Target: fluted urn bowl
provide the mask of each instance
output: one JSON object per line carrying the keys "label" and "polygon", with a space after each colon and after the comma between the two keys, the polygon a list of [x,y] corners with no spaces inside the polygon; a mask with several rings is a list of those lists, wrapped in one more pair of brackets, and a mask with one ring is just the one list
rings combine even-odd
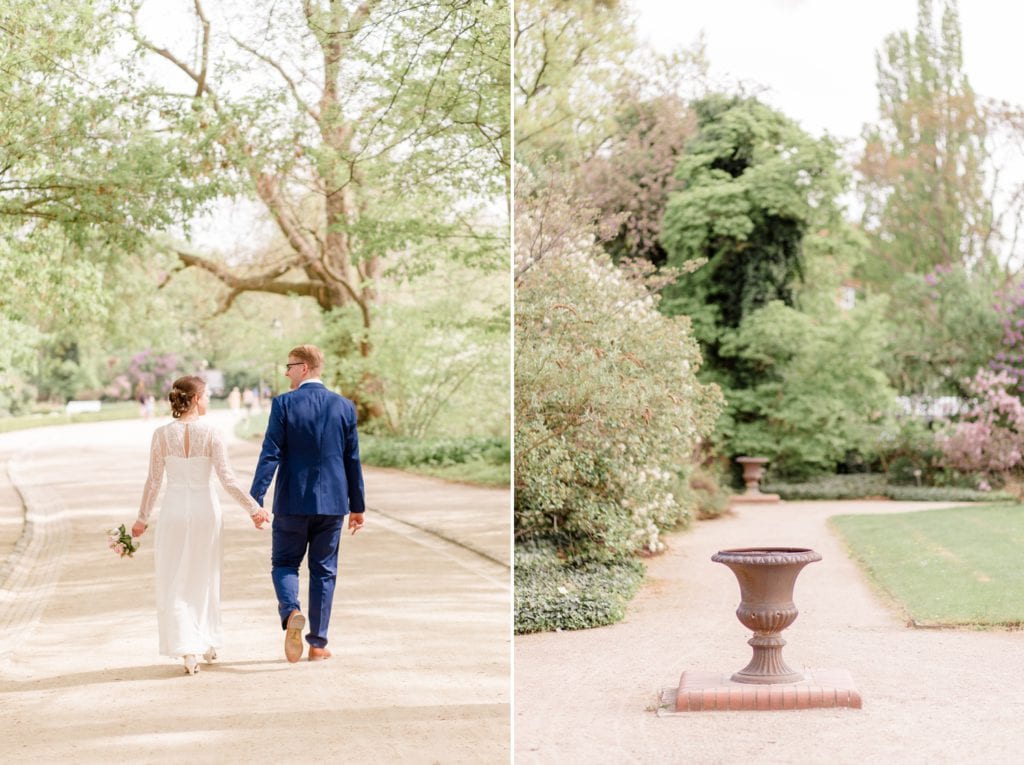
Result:
{"label": "fluted urn bowl", "polygon": [[752,659],[746,667],[732,675],[733,682],[761,684],[792,683],[805,679],[802,674],[791,669],[782,658],[782,649],[786,642],[779,634],[796,620],[798,611],[793,601],[793,594],[796,578],[805,565],[821,560],[821,554],[807,548],[762,547],[723,550],[712,556],[712,560],[728,566],[736,576],[740,586],[741,600],[736,612],[739,621],[755,633],[748,643],[753,649]]}

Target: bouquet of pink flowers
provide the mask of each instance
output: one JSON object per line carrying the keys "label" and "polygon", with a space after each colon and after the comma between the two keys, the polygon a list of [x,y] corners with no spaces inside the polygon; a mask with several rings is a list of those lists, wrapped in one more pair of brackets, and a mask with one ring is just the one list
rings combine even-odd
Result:
{"label": "bouquet of pink flowers", "polygon": [[116,529],[110,529],[108,532],[109,548],[118,554],[122,558],[126,556],[131,557],[140,548],[140,542],[135,541],[126,529],[123,523]]}

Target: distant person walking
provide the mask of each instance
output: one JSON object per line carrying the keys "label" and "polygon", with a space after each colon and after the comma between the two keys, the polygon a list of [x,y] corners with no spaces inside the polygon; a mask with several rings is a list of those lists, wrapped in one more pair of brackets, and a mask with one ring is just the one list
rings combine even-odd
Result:
{"label": "distant person walking", "polygon": [[134,397],[139,405],[139,417],[144,418],[148,417],[147,406],[147,394],[146,387],[143,381],[140,379],[137,383],[134,390]]}
{"label": "distant person walking", "polygon": [[256,398],[252,388],[247,388],[242,395],[241,402],[245,409],[247,420],[252,417]]}
{"label": "distant person walking", "polygon": [[234,386],[228,395],[227,399],[230,410],[235,419],[239,419],[242,397],[241,393],[238,387]]}

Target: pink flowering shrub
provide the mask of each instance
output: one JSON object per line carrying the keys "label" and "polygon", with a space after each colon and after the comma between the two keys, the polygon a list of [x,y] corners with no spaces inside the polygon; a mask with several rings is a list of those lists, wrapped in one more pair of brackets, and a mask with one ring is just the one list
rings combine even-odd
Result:
{"label": "pink flowering shrub", "polygon": [[1011,382],[1007,389],[1011,392],[1021,392],[1024,379],[1024,281],[1006,290],[994,307],[1001,321],[1002,330],[1001,349],[988,364],[989,369],[999,372],[1005,372]]}
{"label": "pink flowering shrub", "polygon": [[1010,473],[1021,466],[1024,446],[1024,404],[1018,396],[1010,392],[1016,381],[1011,375],[1004,371],[996,372],[979,368],[974,378],[966,384],[973,397],[971,407],[951,431],[939,436],[939,443],[946,466],[964,472],[978,472],[990,475]]}

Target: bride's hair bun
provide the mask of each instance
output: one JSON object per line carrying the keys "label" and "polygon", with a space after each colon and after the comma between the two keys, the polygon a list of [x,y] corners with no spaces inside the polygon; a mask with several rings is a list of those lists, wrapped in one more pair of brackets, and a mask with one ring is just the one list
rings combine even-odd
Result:
{"label": "bride's hair bun", "polygon": [[171,407],[172,416],[177,419],[190,410],[196,399],[201,396],[206,386],[205,381],[197,376],[190,375],[175,379],[168,397]]}

